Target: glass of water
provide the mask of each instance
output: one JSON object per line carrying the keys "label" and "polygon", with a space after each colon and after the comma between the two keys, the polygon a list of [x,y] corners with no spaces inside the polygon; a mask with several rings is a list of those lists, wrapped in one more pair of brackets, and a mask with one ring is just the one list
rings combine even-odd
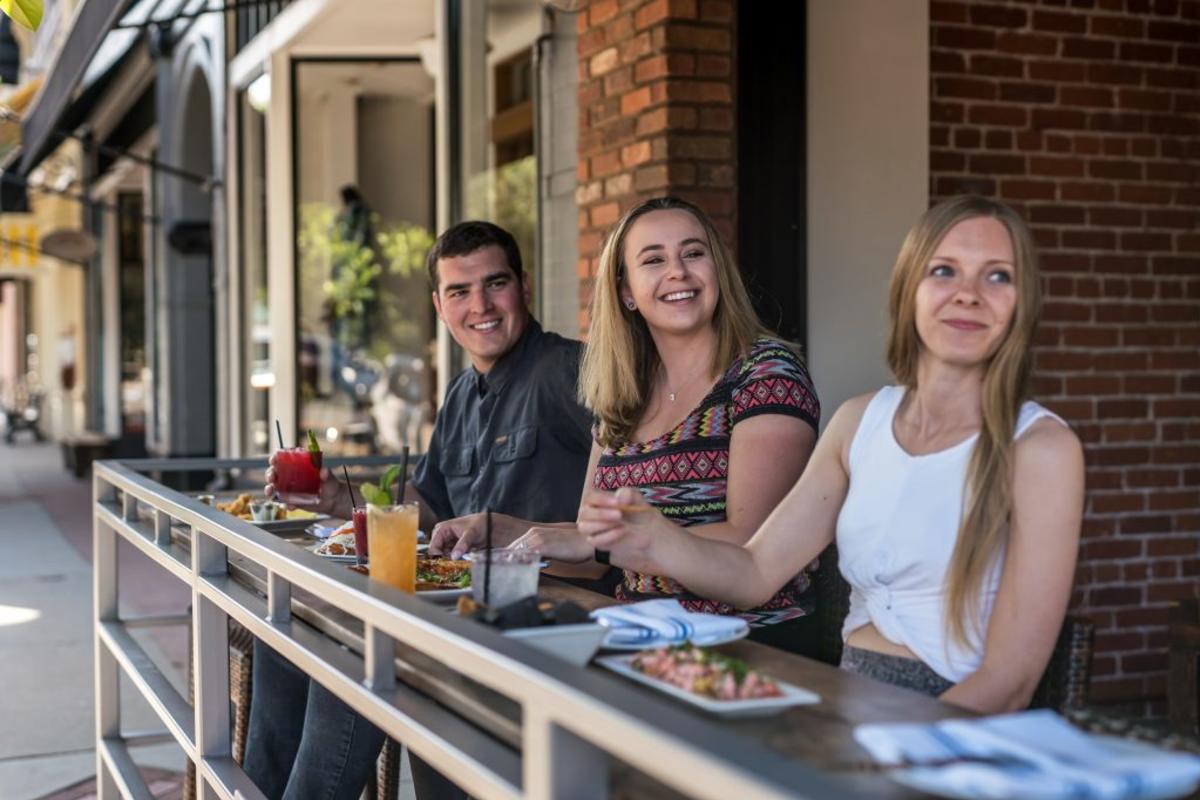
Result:
{"label": "glass of water", "polygon": [[528,597],[536,595],[541,562],[539,554],[529,550],[493,549],[472,552],[471,576],[472,594],[476,603],[484,604],[485,565],[490,561],[490,577],[488,587],[488,605],[498,608]]}

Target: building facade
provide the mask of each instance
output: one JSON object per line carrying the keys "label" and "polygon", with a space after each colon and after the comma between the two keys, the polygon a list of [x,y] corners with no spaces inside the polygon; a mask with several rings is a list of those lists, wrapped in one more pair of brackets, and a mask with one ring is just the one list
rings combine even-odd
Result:
{"label": "building facade", "polygon": [[[1165,697],[1167,603],[1200,594],[1200,4],[1195,0],[853,0],[771,3],[725,0],[285,0],[220,12],[215,1],[124,3],[97,28],[99,37],[125,35],[112,26],[158,20],[122,51],[99,91],[77,81],[63,110],[91,119],[95,138],[143,160],[82,153],[90,193],[108,209],[89,218],[101,245],[81,298],[87,341],[110,355],[88,361],[89,424],[121,435],[126,387],[143,387],[146,447],[164,455],[268,453],[276,419],[287,438],[312,428],[336,452],[423,446],[442,390],[463,362],[431,312],[421,261],[435,233],[457,220],[482,215],[514,229],[526,257],[540,319],[552,330],[586,337],[592,285],[605,232],[626,208],[650,195],[678,194],[706,208],[734,248],[764,321],[802,344],[826,409],[891,380],[883,360],[887,278],[905,231],[930,203],[963,191],[1008,201],[1031,222],[1042,249],[1047,303],[1036,352],[1038,398],[1064,416],[1086,442],[1088,501],[1073,607],[1098,623],[1092,699],[1161,714]],[[143,277],[143,364],[126,371],[120,321],[122,264]]]}

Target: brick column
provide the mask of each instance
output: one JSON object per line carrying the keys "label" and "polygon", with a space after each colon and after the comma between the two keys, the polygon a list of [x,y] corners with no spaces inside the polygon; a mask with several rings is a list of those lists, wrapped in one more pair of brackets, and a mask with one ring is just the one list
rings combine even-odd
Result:
{"label": "brick column", "polygon": [[931,192],[935,199],[970,190],[996,196],[1016,206],[1031,224],[1041,247],[1047,301],[1036,354],[1036,394],[1067,418],[1086,444],[1088,497],[1074,604],[1098,623],[1092,699],[1161,713],[1165,704],[1167,603],[1200,594],[1200,4],[1191,0],[1076,0],[1061,7],[934,0],[931,5]]}
{"label": "brick column", "polygon": [[728,243],[733,246],[735,159],[733,93],[733,8],[730,0],[593,0],[579,16],[579,157],[578,166],[580,329],[586,335],[592,288],[604,235],[624,210],[649,197],[671,193],[696,203],[712,216]]}

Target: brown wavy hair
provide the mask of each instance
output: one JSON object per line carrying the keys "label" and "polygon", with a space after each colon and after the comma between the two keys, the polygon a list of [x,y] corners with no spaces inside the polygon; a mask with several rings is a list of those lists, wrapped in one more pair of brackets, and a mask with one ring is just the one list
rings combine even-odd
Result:
{"label": "brown wavy hair", "polygon": [[719,293],[712,323],[718,339],[708,371],[711,376],[724,371],[761,336],[774,336],[759,320],[732,256],[708,216],[692,203],[673,197],[655,197],[628,210],[609,233],[601,253],[591,307],[591,324],[581,363],[579,385],[579,399],[597,417],[598,443],[607,447],[627,440],[642,414],[661,360],[643,316],[624,307],[619,292],[625,272],[624,247],[627,234],[634,221],[653,211],[682,210],[692,215],[705,231],[714,265]]}
{"label": "brown wavy hair", "polygon": [[892,275],[889,294],[890,330],[886,359],[899,384],[916,390],[918,357],[923,345],[916,329],[915,302],[917,288],[938,245],[953,226],[965,220],[982,217],[995,219],[1007,228],[1013,247],[1017,300],[1008,331],[985,366],[981,402],[982,428],[969,463],[966,485],[965,511],[948,571],[945,604],[948,632],[953,640],[965,645],[971,632],[981,633],[979,595],[984,577],[992,565],[1007,534],[1012,501],[1011,492],[1013,436],[1021,405],[1028,396],[1032,361],[1032,345],[1041,303],[1040,280],[1034,239],[1024,221],[1009,206],[991,199],[971,195],[952,198],[929,209],[909,232],[901,248]]}

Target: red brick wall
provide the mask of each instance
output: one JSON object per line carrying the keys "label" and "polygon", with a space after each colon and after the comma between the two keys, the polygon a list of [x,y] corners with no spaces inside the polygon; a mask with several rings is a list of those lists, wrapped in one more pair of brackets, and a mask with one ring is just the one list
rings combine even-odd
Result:
{"label": "red brick wall", "polygon": [[624,210],[646,198],[669,193],[694,201],[711,214],[730,244],[734,234],[733,5],[730,0],[592,0],[578,17],[579,93],[579,151],[577,201],[579,212],[580,331],[586,334],[592,287],[604,235]]}
{"label": "red brick wall", "polygon": [[1086,444],[1088,496],[1074,606],[1098,623],[1092,699],[1162,712],[1165,692],[1167,602],[1200,594],[1200,4],[1197,0],[1091,0],[997,3],[931,1],[931,191],[934,199],[972,190],[1010,201],[1031,223],[1042,248],[1047,302],[1036,355],[1038,396],[1069,419]]}

